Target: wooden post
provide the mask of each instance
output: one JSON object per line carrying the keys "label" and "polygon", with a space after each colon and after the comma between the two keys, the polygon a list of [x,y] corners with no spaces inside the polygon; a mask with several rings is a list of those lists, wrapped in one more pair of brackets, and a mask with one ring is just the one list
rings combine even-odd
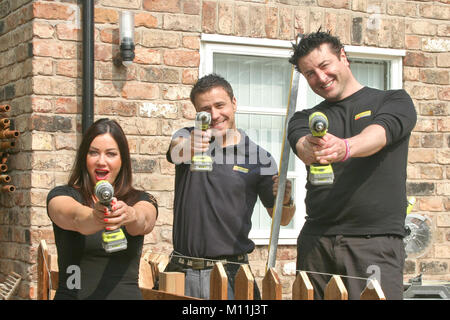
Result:
{"label": "wooden post", "polygon": [[50,289],[49,294],[49,300],[53,300],[55,294],[58,287],[59,275],[59,270],[57,258],[57,255],[48,255],[48,267],[50,271],[50,275],[49,288]]}
{"label": "wooden post", "polygon": [[269,268],[262,282],[262,299],[265,300],[281,300],[282,298],[282,287],[279,278],[277,274],[273,268]]}
{"label": "wooden post", "polygon": [[386,300],[386,299],[381,287],[376,279],[370,279],[370,281],[367,285],[366,287],[361,294],[360,297],[361,300]]}
{"label": "wooden post", "polygon": [[228,278],[222,263],[217,262],[211,272],[210,281],[210,300],[227,300]]}
{"label": "wooden post", "polygon": [[250,270],[249,265],[245,264],[240,266],[235,278],[235,287],[234,292],[235,300],[254,300],[254,278]]}
{"label": "wooden post", "polygon": [[49,300],[49,280],[48,257],[49,257],[48,253],[48,249],[45,240],[41,240],[38,249],[37,263],[38,281],[37,300]]}
{"label": "wooden post", "polygon": [[292,289],[292,300],[314,300],[314,292],[313,287],[305,271],[301,271],[297,273],[296,278],[293,284]]}
{"label": "wooden post", "polygon": [[184,295],[185,293],[185,274],[182,272],[160,272],[159,275],[159,290],[169,293],[180,295]]}
{"label": "wooden post", "polygon": [[152,269],[148,261],[147,261],[143,258],[140,259],[139,272],[139,277],[138,279],[139,283],[139,287],[152,289],[154,287],[154,283],[155,281],[153,275]]}
{"label": "wooden post", "polygon": [[327,300],[348,300],[348,293],[340,277],[341,276],[333,275],[326,287],[325,290],[324,295],[324,299]]}

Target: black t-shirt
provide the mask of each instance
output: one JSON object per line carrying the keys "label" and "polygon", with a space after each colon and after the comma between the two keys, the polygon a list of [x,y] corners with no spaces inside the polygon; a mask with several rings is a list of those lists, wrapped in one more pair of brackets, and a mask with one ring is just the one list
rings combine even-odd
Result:
{"label": "black t-shirt", "polygon": [[[173,234],[173,245],[176,252],[189,256],[211,258],[226,255],[236,255],[252,252],[255,245],[248,237],[251,227],[251,216],[258,196],[265,207],[270,208],[274,206],[273,185],[272,176],[277,173],[276,162],[268,152],[254,143],[243,131],[239,130],[242,138],[238,144],[222,148],[211,142],[209,153],[214,160],[212,172],[191,172],[189,163],[176,164]],[[174,138],[181,136],[188,137],[193,128],[184,128],[175,133]],[[168,161],[174,163],[168,151],[167,156]]]}
{"label": "black t-shirt", "polygon": [[[97,300],[110,299],[143,299],[138,284],[139,266],[143,243],[143,236],[132,236],[127,233],[126,228],[122,228],[127,239],[127,250],[110,253],[105,252],[102,246],[102,231],[86,236],[74,231],[65,230],[53,223],[55,241],[57,249],[59,273],[58,288],[55,295],[55,299],[93,299]],[[86,205],[82,195],[74,188],[65,185],[56,187],[49,192],[47,199],[47,206],[51,199],[57,196],[70,196],[81,204]],[[150,201],[157,209],[157,203],[153,196],[143,191],[138,191],[139,195],[136,202],[141,201]],[[81,275],[78,282],[81,288],[77,289],[77,273]],[[135,203],[128,203],[129,206]]]}
{"label": "black t-shirt", "polygon": [[351,158],[346,161],[332,164],[335,177],[333,185],[312,186],[308,180],[306,184],[307,193],[305,201],[307,217],[303,232],[313,234],[343,234],[347,235],[390,234],[404,235],[404,220],[406,212],[406,174],[409,136],[415,125],[417,117],[412,100],[404,90],[394,90],[384,91],[365,87],[342,101],[332,103],[324,101],[313,108],[295,113],[288,124],[288,139],[295,154],[295,146],[299,138],[311,133],[307,122],[309,115],[317,111],[323,112],[329,120],[329,133],[341,138],[349,138],[358,134],[371,123],[381,125],[386,131],[387,144],[383,149],[369,157]]}

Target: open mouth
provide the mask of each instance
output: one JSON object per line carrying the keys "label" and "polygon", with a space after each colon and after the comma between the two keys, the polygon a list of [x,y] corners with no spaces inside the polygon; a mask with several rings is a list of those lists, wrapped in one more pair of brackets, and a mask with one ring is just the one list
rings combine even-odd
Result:
{"label": "open mouth", "polygon": [[329,88],[334,82],[333,80],[329,82],[324,85],[322,85],[322,88],[325,89]]}
{"label": "open mouth", "polygon": [[100,169],[96,169],[95,172],[95,177],[97,181],[102,180],[106,180],[109,174],[109,171],[107,170]]}

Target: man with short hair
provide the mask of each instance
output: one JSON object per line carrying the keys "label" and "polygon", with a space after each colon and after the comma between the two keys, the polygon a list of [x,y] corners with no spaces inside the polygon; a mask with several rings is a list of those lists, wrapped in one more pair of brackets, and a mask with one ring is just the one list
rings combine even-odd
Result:
{"label": "man with short hair", "polygon": [[[334,183],[326,185],[314,185],[308,181],[306,185],[307,192],[305,201],[307,217],[298,239],[297,269],[311,272],[309,276],[313,285],[316,299],[323,299],[324,289],[330,277],[321,273],[347,275],[343,279],[349,294],[349,299],[358,299],[367,283],[359,278],[374,278],[379,281],[387,299],[403,299],[403,270],[405,255],[403,242],[406,207],[406,173],[409,137],[417,119],[416,112],[412,100],[404,90],[379,90],[363,86],[353,76],[347,56],[339,39],[328,32],[319,31],[304,36],[299,43],[294,45],[294,52],[290,61],[305,78],[313,91],[326,100],[312,108],[295,113],[288,124],[288,138],[293,151],[305,164],[308,170],[313,163],[325,165],[331,164],[334,172]],[[323,112],[329,121],[328,132],[322,137],[312,136],[309,126],[309,116],[315,112]]]}
{"label": "man with short hair", "polygon": [[[234,299],[234,278],[241,264],[249,263],[247,254],[254,250],[255,244],[248,238],[251,227],[251,217],[258,196],[271,216],[278,185],[276,162],[270,154],[251,140],[243,130],[237,129],[235,121],[235,114],[237,107],[237,101],[230,84],[219,75],[211,74],[200,78],[192,89],[191,100],[197,112],[208,112],[211,117],[210,130],[196,130],[192,127],[181,129],[174,134],[167,155],[168,162],[176,164],[173,233],[174,251],[166,271],[181,271],[185,273],[185,295],[209,299],[210,272],[216,260],[223,261],[228,278],[228,299]],[[190,165],[193,154],[206,153],[214,159],[212,171],[190,171]],[[291,183],[287,181],[284,197],[281,224],[287,225],[296,211],[291,196]],[[255,299],[259,298],[260,294],[255,281]]]}

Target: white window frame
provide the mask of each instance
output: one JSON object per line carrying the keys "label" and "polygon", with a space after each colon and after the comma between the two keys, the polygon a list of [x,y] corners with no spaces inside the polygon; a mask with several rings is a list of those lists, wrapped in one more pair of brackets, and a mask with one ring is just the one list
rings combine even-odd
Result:
{"label": "white window frame", "polygon": [[[202,34],[201,39],[200,56],[199,77],[213,72],[213,53],[220,53],[285,58],[289,58],[292,54],[292,41],[258,38],[254,38],[230,36],[211,34]],[[303,163],[295,156],[295,171],[288,174],[288,178],[295,178],[296,183],[295,188],[296,192],[294,196],[296,204],[296,213],[293,219],[293,229],[280,229],[278,245],[296,245],[298,235],[304,223],[305,211],[304,199],[306,194],[304,186],[306,181],[306,171]],[[402,88],[402,57],[405,56],[406,50],[350,46],[345,46],[345,50],[350,58],[361,58],[365,59],[390,61],[390,89],[397,89]],[[300,75],[299,86],[299,93],[297,99],[297,111],[307,108],[306,94],[308,86],[306,79]],[[254,241],[256,245],[268,245],[270,238],[270,230],[262,230],[252,229],[249,236]],[[254,110],[254,108],[248,107],[240,107],[238,102],[237,113],[253,113],[256,111],[260,114],[272,115],[273,114],[279,114],[279,109]],[[275,160],[279,163],[279,159]]]}

